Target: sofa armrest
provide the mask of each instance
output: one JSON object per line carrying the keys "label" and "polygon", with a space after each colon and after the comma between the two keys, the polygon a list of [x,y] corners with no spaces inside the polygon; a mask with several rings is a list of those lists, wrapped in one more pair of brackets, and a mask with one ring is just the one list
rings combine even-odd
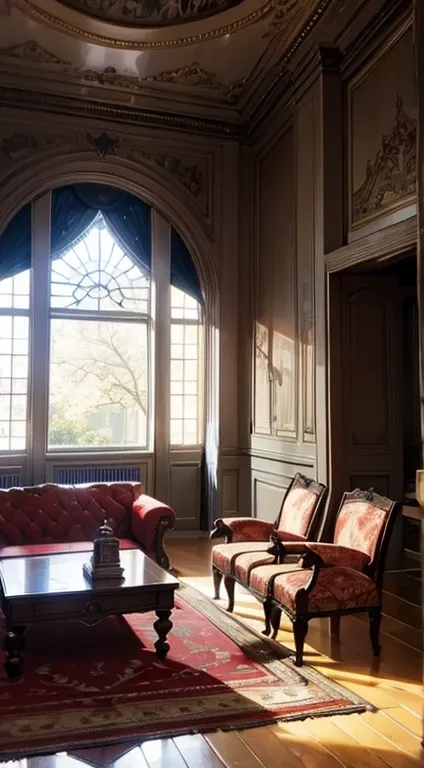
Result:
{"label": "sofa armrest", "polygon": [[[364,552],[350,548],[330,543],[314,543],[305,544],[306,553],[304,557],[305,565],[307,560],[313,560],[322,567],[332,567],[337,566],[350,568],[354,570],[362,571],[370,564],[370,557]],[[309,553],[312,557],[306,557]]]}
{"label": "sofa armrest", "polygon": [[269,541],[271,535],[274,530],[274,524],[269,522],[249,517],[240,517],[236,518],[220,518],[215,521],[214,526],[215,526],[210,535],[210,539],[219,538],[225,538],[227,543],[233,542],[256,541]]}
{"label": "sofa armrest", "polygon": [[146,494],[142,494],[133,502],[131,524],[133,537],[138,540],[146,554],[157,562],[163,568],[168,569],[170,564],[168,556],[164,548],[163,543],[164,537],[167,530],[171,530],[175,527],[176,517],[175,511],[169,506]]}

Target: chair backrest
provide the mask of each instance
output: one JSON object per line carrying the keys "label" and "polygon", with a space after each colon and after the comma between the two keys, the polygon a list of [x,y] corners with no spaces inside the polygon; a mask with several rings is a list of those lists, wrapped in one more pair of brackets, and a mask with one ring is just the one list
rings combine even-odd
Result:
{"label": "chair backrest", "polygon": [[284,532],[286,540],[308,540],[316,531],[317,525],[327,490],[325,485],[298,473],[293,478],[285,493],[279,513],[275,523],[275,528],[280,532]]}
{"label": "chair backrest", "polygon": [[339,507],[334,530],[334,544],[358,550],[370,556],[370,562],[366,570],[367,574],[378,581],[382,578],[385,557],[396,515],[399,511],[400,504],[380,495],[371,488],[367,491],[357,490],[344,493]]}

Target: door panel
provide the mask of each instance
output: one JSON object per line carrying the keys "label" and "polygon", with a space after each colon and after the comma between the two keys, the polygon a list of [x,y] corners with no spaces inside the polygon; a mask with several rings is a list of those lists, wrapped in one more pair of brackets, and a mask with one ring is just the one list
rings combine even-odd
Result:
{"label": "door panel", "polygon": [[349,490],[359,486],[373,486],[378,491],[395,499],[402,498],[403,490],[402,368],[401,332],[402,328],[401,297],[397,278],[374,275],[343,275],[341,283],[342,363],[342,422],[345,486]]}

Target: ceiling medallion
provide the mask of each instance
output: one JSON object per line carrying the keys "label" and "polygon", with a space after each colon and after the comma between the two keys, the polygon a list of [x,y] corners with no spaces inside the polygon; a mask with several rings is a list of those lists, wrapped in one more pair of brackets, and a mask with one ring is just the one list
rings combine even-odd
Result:
{"label": "ceiling medallion", "polygon": [[[115,35],[122,28],[122,36],[115,37],[78,26],[57,15],[50,13],[38,4],[38,0],[16,0],[24,13],[36,21],[57,29],[71,36],[82,39],[95,44],[123,50],[156,50],[183,47],[213,40],[239,31],[257,22],[267,16],[279,0],[267,0],[258,7],[228,23],[218,27],[207,28],[194,34],[177,36],[165,39],[153,39],[149,35],[142,39],[138,36],[136,40],[128,36],[128,32],[141,31],[141,27],[106,24]],[[243,3],[235,3],[232,7],[241,6]],[[105,22],[92,22],[101,26]],[[197,0],[200,4],[203,0]]]}
{"label": "ceiling medallion", "polygon": [[108,22],[121,24],[132,27],[162,27],[187,22],[198,21],[230,9],[239,4],[242,0],[198,0],[194,2],[190,0],[102,0],[57,0],[64,6],[84,13],[88,15]]}

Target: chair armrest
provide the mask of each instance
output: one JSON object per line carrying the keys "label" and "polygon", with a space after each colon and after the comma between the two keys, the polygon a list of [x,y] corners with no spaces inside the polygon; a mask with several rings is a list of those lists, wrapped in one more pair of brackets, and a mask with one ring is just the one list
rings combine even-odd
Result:
{"label": "chair armrest", "polygon": [[220,518],[215,521],[214,526],[215,526],[210,535],[210,539],[219,538],[225,538],[227,543],[233,542],[254,541],[269,541],[271,535],[274,530],[274,525],[273,523],[249,517],[241,517],[237,518]]}
{"label": "chair armrest", "polygon": [[[355,570],[362,571],[370,564],[370,556],[361,551],[339,545],[328,543],[316,543],[314,542],[305,544],[306,552],[304,558],[304,562],[313,560],[314,564],[318,564],[322,567],[331,567],[337,566],[350,568]],[[307,558],[307,554],[313,556]]]}
{"label": "chair armrest", "polygon": [[145,494],[141,494],[134,502],[132,508],[131,519],[132,535],[138,540],[146,554],[156,561],[160,565],[165,569],[169,569],[169,559],[164,549],[163,542],[166,531],[171,530],[175,527],[176,517],[175,511],[169,506]]}
{"label": "chair armrest", "polygon": [[289,561],[294,562],[306,554],[305,543],[304,541],[283,541],[284,532],[274,531],[271,536],[270,546],[267,551],[270,554],[277,558],[279,564]]}

